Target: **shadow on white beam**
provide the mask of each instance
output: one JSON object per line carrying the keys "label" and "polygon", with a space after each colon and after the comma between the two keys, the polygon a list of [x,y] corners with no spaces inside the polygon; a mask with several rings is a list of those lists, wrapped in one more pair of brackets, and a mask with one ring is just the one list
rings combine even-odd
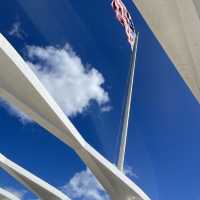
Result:
{"label": "shadow on white beam", "polygon": [[36,76],[16,51],[4,37],[0,34],[0,96],[19,108],[35,121],[66,144],[70,146],[80,157],[82,160],[90,169],[105,189],[113,200],[149,200],[150,198],[133,182],[115,167],[112,163],[107,160],[86,142],[50,95]]}
{"label": "shadow on white beam", "polygon": [[4,189],[0,188],[0,200],[20,200],[20,199],[11,193]]}
{"label": "shadow on white beam", "polygon": [[70,200],[67,196],[60,191],[54,187],[50,185],[46,182],[37,177],[29,172],[18,165],[11,161],[1,154],[0,155],[0,168],[4,169],[6,172],[22,184],[26,187],[42,200]]}

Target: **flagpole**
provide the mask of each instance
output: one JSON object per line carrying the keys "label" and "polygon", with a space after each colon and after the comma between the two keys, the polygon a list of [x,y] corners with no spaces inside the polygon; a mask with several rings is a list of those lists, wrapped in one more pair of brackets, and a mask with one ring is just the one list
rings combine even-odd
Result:
{"label": "flagpole", "polygon": [[117,166],[119,170],[123,172],[124,168],[124,164],[126,149],[127,139],[129,120],[130,112],[132,97],[133,86],[135,70],[137,54],[138,45],[139,33],[136,36],[136,38],[134,46],[132,51],[130,67],[131,67],[130,76],[128,84],[128,93],[126,101],[126,107],[125,105],[123,124],[122,128],[121,141],[119,153],[119,156]]}

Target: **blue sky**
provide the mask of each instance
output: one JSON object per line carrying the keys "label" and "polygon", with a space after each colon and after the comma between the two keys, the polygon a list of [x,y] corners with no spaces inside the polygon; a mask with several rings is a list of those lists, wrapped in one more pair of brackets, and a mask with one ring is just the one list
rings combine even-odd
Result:
{"label": "blue sky", "polygon": [[[200,112],[199,105],[189,90],[130,0],[125,0],[126,4],[133,16],[136,28],[140,33],[139,46],[134,87],[134,94],[130,122],[126,161],[126,166],[131,167],[132,173],[131,179],[139,185],[154,200],[174,200],[178,199],[185,200],[191,199],[196,200],[200,199],[199,187],[200,183],[200,161],[199,157],[200,145],[199,124]],[[112,162],[116,163],[119,143],[120,123],[129,68],[130,48],[123,29],[117,21],[108,0],[94,1],[87,0],[83,1],[65,0],[54,1],[42,0],[37,3],[33,0],[7,0],[0,6],[0,30],[25,59],[33,62],[34,66],[38,63],[38,58],[30,60],[28,53],[27,46],[31,47],[35,46],[44,49],[49,46],[59,49],[65,49],[66,44],[70,45],[77,57],[81,58],[82,64],[89,72],[93,67],[101,74],[105,81],[100,87],[108,96],[110,101],[104,101],[101,96],[98,105],[98,97],[94,97],[90,104],[80,112],[70,118],[85,139]],[[90,175],[85,166],[72,150],[34,123],[23,123],[3,102],[0,108],[0,152],[6,156],[47,181],[58,188],[66,186],[76,173],[81,172]],[[27,190],[5,173],[0,170],[0,186],[22,193]],[[66,91],[58,92],[58,99],[72,96],[66,86]],[[34,199],[31,193],[25,192],[24,199]],[[90,199],[83,195],[73,199]],[[102,110],[109,108],[107,112]]]}

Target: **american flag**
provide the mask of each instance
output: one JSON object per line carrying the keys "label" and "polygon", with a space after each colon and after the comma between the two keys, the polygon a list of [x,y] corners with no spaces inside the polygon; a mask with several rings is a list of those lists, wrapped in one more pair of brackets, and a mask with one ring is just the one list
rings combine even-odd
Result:
{"label": "american flag", "polygon": [[136,33],[135,29],[131,16],[126,7],[122,1],[123,0],[113,0],[111,4],[114,11],[115,11],[117,19],[118,19],[120,23],[124,26],[126,34],[128,38],[128,42],[130,43],[132,49],[133,49],[136,37]]}

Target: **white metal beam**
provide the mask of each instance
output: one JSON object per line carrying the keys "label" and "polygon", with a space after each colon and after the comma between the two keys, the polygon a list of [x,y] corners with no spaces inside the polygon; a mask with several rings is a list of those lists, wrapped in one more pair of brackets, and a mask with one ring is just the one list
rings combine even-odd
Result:
{"label": "white metal beam", "polygon": [[0,155],[0,168],[4,169],[5,171],[22,184],[35,194],[41,199],[44,200],[70,200],[67,196],[60,191],[54,187],[50,185],[46,182],[32,174],[26,170],[10,160],[1,154]]}
{"label": "white metal beam", "polygon": [[20,200],[20,199],[11,193],[4,189],[0,188],[0,200]]}
{"label": "white metal beam", "polygon": [[27,65],[21,57],[4,37],[0,34],[0,96],[2,97],[19,108],[39,124],[66,144],[68,144],[80,157],[90,169],[108,193],[113,200],[149,200],[149,198],[140,188],[121,172],[111,163],[107,160],[86,142],[79,133],[54,100],[47,91],[33,72]]}
{"label": "white metal beam", "polygon": [[132,0],[137,7],[147,23],[174,64],[177,70],[185,81],[195,97],[200,103],[200,58],[199,54],[200,50],[200,0]]}

